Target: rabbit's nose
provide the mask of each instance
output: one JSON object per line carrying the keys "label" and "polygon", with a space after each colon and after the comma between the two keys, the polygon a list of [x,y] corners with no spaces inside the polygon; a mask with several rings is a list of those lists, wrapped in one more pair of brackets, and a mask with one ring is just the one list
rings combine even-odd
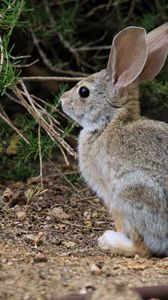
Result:
{"label": "rabbit's nose", "polygon": [[60,100],[62,104],[66,103],[69,99],[68,95],[66,94],[69,92],[65,92],[61,97]]}
{"label": "rabbit's nose", "polygon": [[61,96],[60,100],[62,107],[64,105],[65,101],[66,101],[64,96]]}
{"label": "rabbit's nose", "polygon": [[65,97],[61,97],[60,100],[62,108],[66,105],[67,101]]}
{"label": "rabbit's nose", "polygon": [[68,106],[69,108],[70,102],[71,102],[69,97],[68,96],[68,95],[63,94],[60,99],[61,104],[63,111],[67,110]]}

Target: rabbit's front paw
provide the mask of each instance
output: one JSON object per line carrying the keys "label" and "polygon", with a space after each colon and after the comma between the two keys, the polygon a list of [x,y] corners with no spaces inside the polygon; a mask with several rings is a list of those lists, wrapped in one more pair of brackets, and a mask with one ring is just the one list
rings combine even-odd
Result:
{"label": "rabbit's front paw", "polygon": [[125,254],[127,253],[129,255],[133,253],[134,255],[134,243],[122,233],[120,232],[116,232],[109,230],[102,235],[102,236],[98,238],[98,246],[103,250],[110,250],[110,252],[115,253],[121,254]]}

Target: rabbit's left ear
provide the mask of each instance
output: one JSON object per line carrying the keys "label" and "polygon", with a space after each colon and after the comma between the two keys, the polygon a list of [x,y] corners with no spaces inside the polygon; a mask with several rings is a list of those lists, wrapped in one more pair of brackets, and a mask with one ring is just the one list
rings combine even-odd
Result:
{"label": "rabbit's left ear", "polygon": [[115,36],[113,40],[109,58],[107,69],[107,77],[108,83],[107,87],[109,96],[114,96],[120,93],[124,87],[135,81],[135,80],[139,75],[142,71],[146,62],[147,58],[147,52],[146,33],[144,29],[139,27],[128,27],[120,32]]}

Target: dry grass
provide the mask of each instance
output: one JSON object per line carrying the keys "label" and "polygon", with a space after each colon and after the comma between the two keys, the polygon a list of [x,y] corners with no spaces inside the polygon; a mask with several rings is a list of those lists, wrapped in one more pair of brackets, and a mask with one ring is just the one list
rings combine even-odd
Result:
{"label": "dry grass", "polygon": [[[26,109],[30,114],[37,122],[40,127],[42,127],[52,140],[56,143],[60,150],[65,160],[66,164],[69,164],[67,154],[69,154],[74,157],[76,157],[76,153],[72,148],[62,137],[63,131],[61,128],[60,123],[44,108],[48,105],[43,99],[40,104],[38,100],[37,102],[37,98],[30,94],[23,80],[19,78],[19,82],[13,88],[12,92],[14,93],[15,97],[12,96],[6,93],[9,98],[13,101],[18,103]],[[29,142],[24,136],[21,131],[17,128],[9,118],[5,112],[2,106],[0,106],[0,118],[4,120],[28,145]],[[2,40],[0,36],[0,72],[1,72],[4,60]],[[57,77],[53,80],[62,81],[76,81],[81,78],[61,77]],[[41,77],[40,80],[45,80],[45,78]],[[54,106],[52,110],[57,110]],[[32,79],[36,80],[36,77]],[[26,78],[29,80],[29,77]]]}

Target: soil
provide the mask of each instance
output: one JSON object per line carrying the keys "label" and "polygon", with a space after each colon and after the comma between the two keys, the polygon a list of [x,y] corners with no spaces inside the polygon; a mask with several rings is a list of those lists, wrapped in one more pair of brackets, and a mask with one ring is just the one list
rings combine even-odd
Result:
{"label": "soil", "polygon": [[0,299],[8,299],[27,300],[31,299],[46,300],[52,300],[64,295],[71,294],[77,294],[94,293],[100,286],[104,286],[108,283],[120,286],[137,287],[153,285],[168,284],[168,258],[161,259],[157,258],[146,259],[136,256],[133,258],[127,258],[120,256],[113,256],[109,253],[100,251],[97,246],[97,239],[106,229],[114,229],[114,225],[112,219],[99,199],[89,190],[85,184],[77,181],[73,183],[77,171],[76,166],[66,167],[58,162],[53,165],[48,165],[44,168],[43,185],[42,189],[38,178],[29,179],[26,183],[20,182],[0,184]]}

